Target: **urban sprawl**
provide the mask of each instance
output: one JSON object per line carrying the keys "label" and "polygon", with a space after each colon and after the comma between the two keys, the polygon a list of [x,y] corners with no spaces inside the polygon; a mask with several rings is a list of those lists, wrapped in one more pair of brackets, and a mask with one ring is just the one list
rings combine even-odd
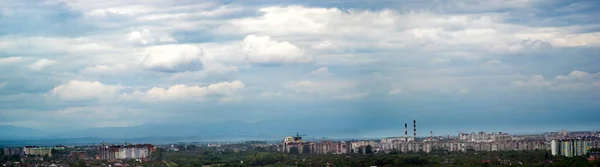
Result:
{"label": "urban sprawl", "polygon": [[[429,153],[433,150],[444,150],[450,152],[485,151],[550,151],[552,156],[572,157],[589,155],[592,160],[599,158],[600,153],[593,151],[600,148],[600,132],[552,132],[528,135],[511,135],[507,133],[499,132],[488,133],[484,132],[460,133],[456,136],[434,136],[431,130],[427,137],[417,137],[416,121],[413,121],[413,133],[409,135],[407,123],[404,127],[404,134],[393,137],[369,140],[340,140],[320,139],[304,140],[302,135],[298,134],[286,137],[280,142],[253,141],[244,143],[257,147],[274,147],[277,151],[285,153],[314,154],[355,154],[380,153],[388,153],[393,151]],[[142,162],[147,161],[156,153],[157,148],[174,152],[180,151],[174,145],[130,144],[118,145],[101,143],[97,145],[83,146],[56,146],[52,147],[36,146],[11,147],[3,148],[3,156],[15,155],[33,158],[53,157],[55,152],[60,152],[69,151],[68,157],[90,161],[99,160],[107,160],[111,162],[123,162],[121,160],[133,160]],[[199,147],[214,147],[218,148],[232,146],[234,151],[240,151],[239,143],[211,142],[213,143],[195,144]],[[91,149],[96,155],[87,154]],[[116,163],[110,166],[118,166],[123,164]],[[21,163],[10,161],[6,163]],[[54,164],[45,164],[49,166]]]}

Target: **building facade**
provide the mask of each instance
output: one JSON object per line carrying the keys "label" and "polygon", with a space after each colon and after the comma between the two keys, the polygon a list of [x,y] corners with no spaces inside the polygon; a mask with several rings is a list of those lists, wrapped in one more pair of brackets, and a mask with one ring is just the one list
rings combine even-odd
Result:
{"label": "building facade", "polygon": [[551,151],[553,156],[563,156],[568,157],[583,156],[589,153],[591,149],[592,147],[593,149],[593,141],[589,140],[579,139],[557,139],[551,141]]}
{"label": "building facade", "polygon": [[98,147],[99,154],[98,158],[101,159],[107,160],[122,159],[141,159],[148,158],[151,154],[151,153],[156,151],[156,147],[152,145],[148,144],[138,144],[136,145],[114,145],[110,146],[106,145],[102,145]]}

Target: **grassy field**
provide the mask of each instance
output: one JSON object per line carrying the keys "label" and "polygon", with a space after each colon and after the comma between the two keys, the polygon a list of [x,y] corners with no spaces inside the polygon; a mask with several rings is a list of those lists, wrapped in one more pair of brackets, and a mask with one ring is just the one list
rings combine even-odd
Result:
{"label": "grassy field", "polygon": [[178,165],[176,163],[168,161],[163,161],[167,166],[168,167],[177,167]]}

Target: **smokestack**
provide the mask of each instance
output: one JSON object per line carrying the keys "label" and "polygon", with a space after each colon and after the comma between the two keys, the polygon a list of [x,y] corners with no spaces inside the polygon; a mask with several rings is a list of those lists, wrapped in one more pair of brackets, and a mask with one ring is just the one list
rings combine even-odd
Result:
{"label": "smokestack", "polygon": [[414,128],[414,138],[416,139],[417,132],[416,131],[416,120],[413,120]]}
{"label": "smokestack", "polygon": [[408,134],[406,133],[408,133],[407,130],[407,123],[405,123],[405,138],[404,139],[406,143],[407,141]]}

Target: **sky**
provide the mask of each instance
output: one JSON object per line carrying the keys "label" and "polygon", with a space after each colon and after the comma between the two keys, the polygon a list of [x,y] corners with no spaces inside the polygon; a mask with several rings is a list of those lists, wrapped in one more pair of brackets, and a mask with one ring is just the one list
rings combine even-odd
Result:
{"label": "sky", "polygon": [[[437,134],[482,131],[530,132],[570,130],[600,130],[600,1],[524,0],[431,0],[345,0],[327,1],[305,0],[226,0],[222,1],[156,0],[3,0],[0,7],[0,124],[52,131],[63,131],[107,127],[126,127],[151,124],[242,122],[248,124],[277,121],[279,129],[289,129],[293,135],[299,127],[347,128],[364,136],[391,136],[404,133],[404,124],[417,120],[420,135],[427,135],[430,130]],[[269,128],[258,130],[267,134]]]}

